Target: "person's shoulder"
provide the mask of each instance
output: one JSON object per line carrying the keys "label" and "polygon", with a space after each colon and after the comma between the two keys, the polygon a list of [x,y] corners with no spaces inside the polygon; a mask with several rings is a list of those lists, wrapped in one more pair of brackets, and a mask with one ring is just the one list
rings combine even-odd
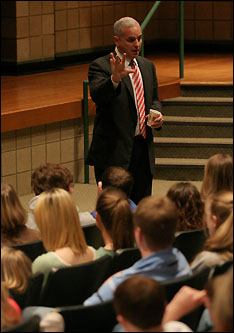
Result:
{"label": "person's shoulder", "polygon": [[109,64],[110,62],[110,54],[108,54],[97,58],[91,62],[90,67],[90,68],[96,65],[98,65]]}
{"label": "person's shoulder", "polygon": [[145,65],[154,66],[154,63],[150,60],[144,57],[140,56],[138,56],[137,59],[137,61],[141,64]]}
{"label": "person's shoulder", "polygon": [[193,332],[190,327],[189,327],[185,324],[182,322],[176,321],[172,321],[170,322],[169,322],[163,325],[163,331],[166,332]]}

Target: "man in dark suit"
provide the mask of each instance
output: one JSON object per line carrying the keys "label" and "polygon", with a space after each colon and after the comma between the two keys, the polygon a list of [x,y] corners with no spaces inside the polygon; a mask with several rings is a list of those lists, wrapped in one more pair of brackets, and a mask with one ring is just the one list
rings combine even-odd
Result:
{"label": "man in dark suit", "polygon": [[[109,55],[99,58],[92,63],[89,68],[88,76],[90,84],[90,94],[92,99],[96,104],[96,115],[91,146],[86,161],[87,164],[94,165],[96,181],[100,181],[102,172],[109,166],[121,166],[130,172],[133,176],[134,182],[131,198],[136,204],[145,196],[151,195],[152,187],[152,179],[154,172],[154,153],[152,128],[160,129],[163,122],[163,117],[154,118],[150,128],[146,123],[150,109],[161,111],[161,104],[158,99],[158,87],[156,73],[154,65],[151,61],[139,56],[142,40],[142,33],[141,28],[138,22],[132,18],[128,17],[124,17],[114,23],[114,33],[115,51]],[[141,88],[141,94],[138,92]]]}

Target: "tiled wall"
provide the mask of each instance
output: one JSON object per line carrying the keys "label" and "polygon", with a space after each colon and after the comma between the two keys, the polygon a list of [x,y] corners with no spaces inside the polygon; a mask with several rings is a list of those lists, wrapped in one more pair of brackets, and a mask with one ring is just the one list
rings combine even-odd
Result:
{"label": "tiled wall", "polygon": [[[20,62],[52,59],[56,56],[82,53],[113,44],[112,34],[114,21],[123,16],[131,16],[135,18],[141,23],[154,3],[154,1],[2,1],[2,60],[15,61]],[[185,39],[194,40],[220,40],[231,41],[233,37],[232,29],[233,21],[233,1],[184,1],[184,15]],[[179,38],[179,1],[162,1],[145,31],[145,40]]]}
{"label": "tiled wall", "polygon": [[[10,183],[16,188],[18,195],[25,195],[31,193],[31,175],[32,171],[41,164],[47,162],[56,163],[60,163],[69,168],[73,174],[75,182],[84,182],[84,140],[82,119],[73,119],[70,120],[19,130],[2,133],[2,154],[1,152],[2,162],[1,164],[2,168],[2,177],[1,181]],[[94,118],[90,115],[89,134],[89,144],[91,141],[93,126],[93,122]],[[94,178],[93,167],[90,167],[90,183],[94,182]]]}

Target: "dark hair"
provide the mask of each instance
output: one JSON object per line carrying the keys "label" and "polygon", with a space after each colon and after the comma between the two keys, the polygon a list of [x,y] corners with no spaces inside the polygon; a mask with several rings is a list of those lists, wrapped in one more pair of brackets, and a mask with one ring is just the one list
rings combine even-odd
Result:
{"label": "dark hair", "polygon": [[164,287],[157,281],[142,275],[134,275],[120,284],[116,289],[114,295],[114,307],[117,315],[121,315],[130,322],[134,325],[142,329],[148,329],[152,328],[161,324],[163,316],[165,309],[166,300],[165,296]]}
{"label": "dark hair", "polygon": [[69,170],[65,167],[63,165],[59,164],[58,164],[47,163],[40,166],[36,169],[33,172],[31,178],[31,183],[32,189],[36,195],[38,195],[47,190],[49,190],[52,188],[61,188],[69,192],[70,185],[71,187],[73,183],[73,176]]}
{"label": "dark hair", "polygon": [[102,182],[102,187],[103,189],[109,186],[115,187],[120,189],[129,197],[130,197],[133,186],[133,178],[131,174],[126,170],[121,167],[111,166],[106,169],[103,173],[101,178]]}
{"label": "dark hair", "polygon": [[177,225],[177,231],[185,231],[197,229],[203,229],[203,224],[204,204],[201,199],[200,193],[196,187],[192,183],[188,182],[179,182],[175,184],[168,190],[167,197],[171,199],[176,205],[178,209],[179,213],[179,221]]}
{"label": "dark hair", "polygon": [[133,218],[134,226],[139,226],[143,234],[150,249],[154,251],[155,249],[159,247],[163,248],[172,245],[174,240],[176,228],[178,220],[178,211],[175,205],[169,198],[165,197],[162,198],[154,196],[148,196],[140,201],[136,209],[133,214]]}
{"label": "dark hair", "polygon": [[100,216],[103,225],[106,230],[111,238],[113,242],[114,252],[118,249],[129,248],[134,246],[134,234],[133,227],[132,214],[129,203],[128,199],[125,193],[119,189],[112,187],[108,187],[104,189],[98,198],[96,206],[96,210]]}

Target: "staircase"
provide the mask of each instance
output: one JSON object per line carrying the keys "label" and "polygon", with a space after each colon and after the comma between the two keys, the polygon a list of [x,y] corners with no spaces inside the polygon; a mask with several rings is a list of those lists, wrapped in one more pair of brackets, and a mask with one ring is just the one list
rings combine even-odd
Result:
{"label": "staircase", "polygon": [[209,157],[217,153],[224,153],[233,154],[233,85],[228,86],[218,85],[213,86],[204,84],[202,85],[193,85],[181,84],[181,96],[176,98],[166,99],[162,101],[164,120],[163,128],[160,132],[154,131],[154,135],[155,154],[156,158],[155,163],[155,179],[186,181],[195,181],[203,179],[204,167]]}

